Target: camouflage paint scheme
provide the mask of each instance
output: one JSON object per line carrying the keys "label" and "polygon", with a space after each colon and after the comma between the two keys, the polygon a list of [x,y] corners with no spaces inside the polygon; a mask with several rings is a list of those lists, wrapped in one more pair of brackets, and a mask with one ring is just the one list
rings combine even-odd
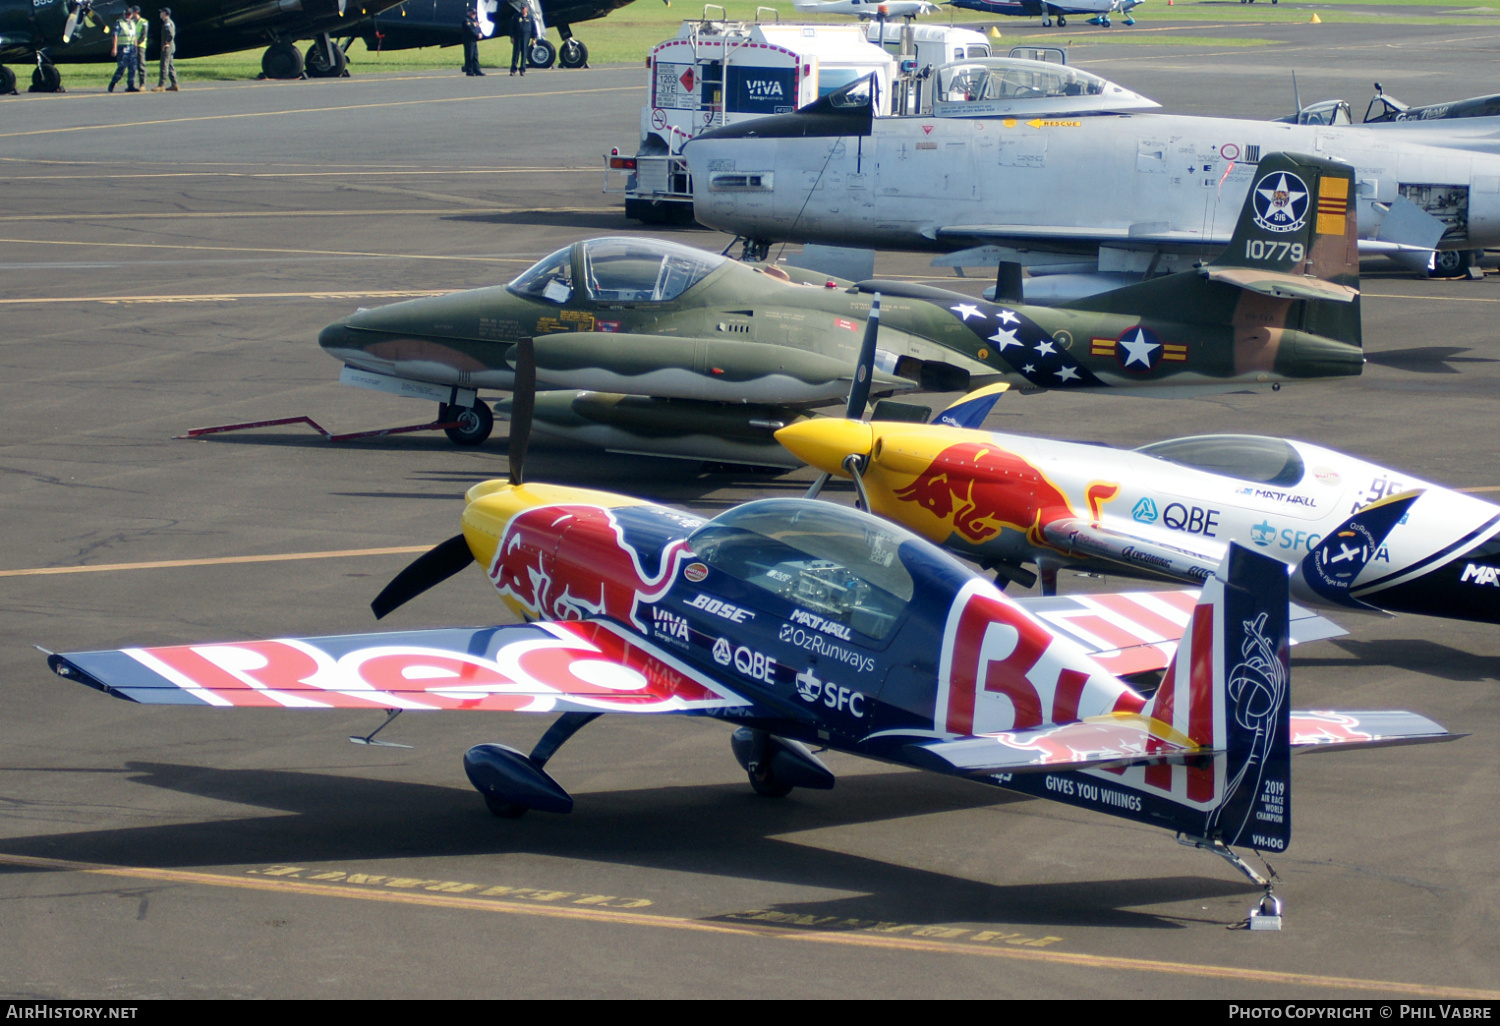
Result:
{"label": "camouflage paint scheme", "polygon": [[[1026,391],[1123,389],[1191,394],[1361,373],[1362,364],[1352,174],[1347,166],[1313,157],[1273,155],[1261,163],[1262,186],[1251,193],[1230,249],[1211,266],[1155,279],[1063,307],[992,303],[929,286],[877,280],[854,284],[802,274],[794,282],[779,268],[737,263],[650,239],[593,239],[545,258],[513,283],[360,311],[325,328],[318,341],[330,355],[361,371],[462,389],[509,389],[511,349],[518,338],[535,337],[539,383],[545,388],[589,392],[538,397],[538,431],[567,428],[582,436],[590,425],[616,425],[670,455],[676,437],[695,432],[769,450],[773,430],[846,397],[873,293],[882,299],[874,391],[877,395],[909,390],[954,391],[1001,383]],[[644,290],[627,301],[596,288],[591,254],[631,248],[646,258],[715,263],[680,294],[658,301]],[[545,295],[536,286],[545,267],[556,268]],[[765,461],[785,464],[785,457],[764,452]]]}

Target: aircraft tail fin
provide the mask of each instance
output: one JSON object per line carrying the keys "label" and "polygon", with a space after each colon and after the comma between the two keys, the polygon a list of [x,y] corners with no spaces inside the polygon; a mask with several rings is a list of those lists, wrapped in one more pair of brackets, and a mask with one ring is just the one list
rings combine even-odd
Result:
{"label": "aircraft tail fin", "polygon": [[1304,154],[1270,153],[1256,167],[1231,241],[1216,259],[1200,268],[1154,279],[1066,304],[1066,308],[1153,316],[1163,307],[1203,322],[1234,325],[1238,341],[1269,346],[1268,324],[1301,336],[1318,336],[1351,346],[1362,346],[1359,292],[1359,252],[1353,169],[1349,165]]}
{"label": "aircraft tail fin", "polygon": [[1359,575],[1371,561],[1377,558],[1388,534],[1406,516],[1412,505],[1423,493],[1422,488],[1387,497],[1360,509],[1322,539],[1294,568],[1293,578],[1302,597],[1325,604],[1367,610],[1375,608],[1355,597],[1351,592]]}

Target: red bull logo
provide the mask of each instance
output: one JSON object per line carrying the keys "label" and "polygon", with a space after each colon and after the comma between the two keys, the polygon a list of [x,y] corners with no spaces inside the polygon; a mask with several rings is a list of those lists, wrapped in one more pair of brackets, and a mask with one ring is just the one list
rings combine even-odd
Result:
{"label": "red bull logo", "polygon": [[534,619],[565,620],[605,617],[648,630],[637,616],[638,604],[656,602],[670,587],[682,558],[690,552],[684,539],[673,541],[663,550],[657,575],[647,576],[638,552],[628,544],[612,510],[597,506],[568,504],[532,508],[515,515],[507,525],[488,576],[501,596],[516,602]]}
{"label": "red bull logo", "polygon": [[1039,753],[1038,765],[1052,765],[1096,761],[1156,753],[1171,754],[1183,749],[1153,735],[1143,735],[1139,729],[1131,729],[1110,723],[1078,723],[1063,725],[1023,736],[1006,732],[996,734],[996,741],[1013,749]]}
{"label": "red bull logo", "polygon": [[1047,545],[1041,531],[1049,522],[1074,516],[1069,499],[1032,464],[1011,452],[988,443],[964,442],[945,448],[912,483],[893,492],[898,500],[915,503],[942,520],[949,521],[961,536],[973,543],[986,542],[1007,526],[1025,533],[1032,545]]}

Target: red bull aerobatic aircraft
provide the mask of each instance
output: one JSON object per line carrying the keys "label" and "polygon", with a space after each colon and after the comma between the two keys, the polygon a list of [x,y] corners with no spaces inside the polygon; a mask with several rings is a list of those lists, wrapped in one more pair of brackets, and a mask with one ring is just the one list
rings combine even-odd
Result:
{"label": "red bull aerobatic aircraft", "polygon": [[[488,627],[155,647],[51,655],[50,666],[62,676],[135,702],[242,708],[498,711],[560,714],[529,755],[501,744],[477,744],[464,757],[468,776],[496,815],[570,811],[574,800],[546,767],[570,735],[603,713],[707,715],[733,724],[732,750],[761,794],[834,787],[834,776],[808,747],[819,746],[954,775],[1169,829],[1265,883],[1233,847],[1281,853],[1291,837],[1290,753],[1299,749],[1416,743],[1453,737],[1437,723],[1410,712],[1292,712],[1289,699],[1289,587],[1282,562],[1234,545],[1197,600],[1174,592],[1099,597],[1099,605],[1034,615],[931,541],[863,512],[807,498],[753,501],[708,520],[629,497],[578,488],[520,482],[529,416],[524,389],[513,424],[511,481],[487,481],[469,489],[461,533],[413,562],[372,603],[378,617],[475,562],[506,605],[527,623]],[[1090,627],[1097,619],[1134,626],[1134,641],[1100,640]],[[1118,673],[1166,670],[1154,695],[1136,689]],[[522,345],[518,378],[533,374]]]}
{"label": "red bull aerobatic aircraft", "polygon": [[1132,450],[977,430],[997,395],[994,391],[958,402],[931,424],[867,422],[821,418],[782,428],[776,436],[792,453],[828,473],[857,474],[871,509],[1028,587],[1036,577],[1023,563],[1040,568],[1046,593],[1053,593],[1057,569],[1065,567],[1192,583],[1211,575],[1233,541],[1289,564],[1293,597],[1314,606],[1412,613],[1500,623],[1500,506],[1310,443],[1261,436],[1217,435],[1171,439]]}

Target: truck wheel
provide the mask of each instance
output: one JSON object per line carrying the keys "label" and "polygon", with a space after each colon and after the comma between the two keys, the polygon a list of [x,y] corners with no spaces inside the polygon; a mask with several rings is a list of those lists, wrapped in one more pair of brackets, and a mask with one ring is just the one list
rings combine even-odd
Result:
{"label": "truck wheel", "polygon": [[567,69],[579,69],[587,67],[588,53],[587,46],[577,39],[569,39],[564,41],[558,55],[558,63],[560,67]]}
{"label": "truck wheel", "polygon": [[542,39],[534,40],[528,53],[528,62],[532,68],[543,69],[551,68],[557,60],[557,50],[548,40]]}

